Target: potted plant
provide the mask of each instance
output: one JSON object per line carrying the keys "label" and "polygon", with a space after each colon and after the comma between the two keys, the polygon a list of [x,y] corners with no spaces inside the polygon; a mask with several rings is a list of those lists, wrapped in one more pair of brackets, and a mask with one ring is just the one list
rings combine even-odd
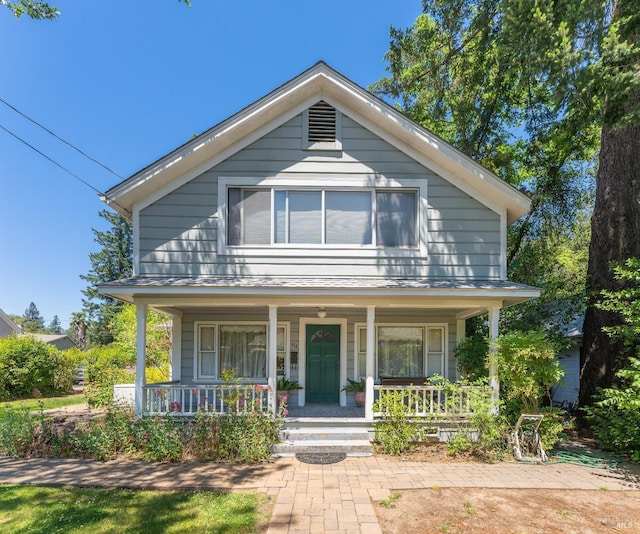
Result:
{"label": "potted plant", "polygon": [[348,384],[342,388],[342,391],[350,392],[354,392],[355,396],[356,405],[359,407],[363,407],[365,402],[365,379],[354,380],[347,378]]}
{"label": "potted plant", "polygon": [[276,395],[278,402],[281,402],[284,397],[289,395],[290,391],[303,389],[301,385],[295,380],[292,380],[285,376],[280,376],[282,377],[278,377],[276,385]]}

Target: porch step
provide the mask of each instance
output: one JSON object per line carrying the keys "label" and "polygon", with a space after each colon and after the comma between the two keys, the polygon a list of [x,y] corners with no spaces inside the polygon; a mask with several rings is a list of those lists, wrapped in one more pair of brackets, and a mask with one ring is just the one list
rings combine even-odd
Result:
{"label": "porch step", "polygon": [[274,456],[293,456],[298,453],[343,453],[349,456],[372,456],[372,450],[369,431],[366,427],[358,426],[306,426],[300,423],[294,423],[296,428],[284,427],[280,434],[280,443],[274,446],[272,450]]}

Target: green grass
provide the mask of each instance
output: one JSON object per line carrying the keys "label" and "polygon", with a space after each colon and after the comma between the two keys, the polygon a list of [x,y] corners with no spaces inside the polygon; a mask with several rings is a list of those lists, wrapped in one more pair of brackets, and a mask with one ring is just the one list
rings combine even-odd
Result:
{"label": "green grass", "polygon": [[54,397],[48,397],[24,399],[14,401],[0,402],[0,415],[8,408],[16,410],[20,410],[24,409],[30,411],[39,411],[42,404],[42,410],[60,408],[73,405],[86,403],[86,397],[81,394],[76,395],[69,395]]}
{"label": "green grass", "polygon": [[22,532],[49,534],[58,533],[151,533],[252,533],[257,531],[260,522],[267,522],[264,513],[267,497],[256,493],[173,492],[139,491],[116,489],[89,489],[68,487],[18,486],[0,486],[0,531],[7,534]]}

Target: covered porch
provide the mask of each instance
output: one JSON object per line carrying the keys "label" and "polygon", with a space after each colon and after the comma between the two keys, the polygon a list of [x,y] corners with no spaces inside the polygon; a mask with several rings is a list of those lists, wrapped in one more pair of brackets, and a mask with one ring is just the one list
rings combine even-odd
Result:
{"label": "covered porch", "polygon": [[[135,408],[137,416],[171,414],[180,417],[191,417],[200,409],[218,413],[253,411],[276,413],[278,378],[285,377],[298,382],[302,389],[290,391],[288,408],[305,416],[303,408],[319,404],[333,406],[337,415],[344,408],[355,407],[354,395],[343,390],[349,380],[364,381],[365,401],[359,412],[349,410],[349,416],[371,421],[383,415],[383,407],[374,412],[374,401],[386,392],[410,387],[415,394],[413,410],[416,418],[448,413],[452,409],[442,388],[416,383],[412,385],[390,386],[381,383],[380,376],[427,377],[436,374],[453,381],[457,378],[454,346],[465,337],[465,319],[480,315],[487,315],[491,338],[498,337],[500,309],[535,297],[539,293],[534,288],[502,281],[476,283],[436,282],[413,280],[326,281],[291,280],[263,280],[248,287],[246,280],[219,279],[195,282],[182,279],[130,279],[101,287],[102,292],[133,303],[137,310],[137,344]],[[148,385],[145,380],[146,339],[146,318],[149,308],[172,316],[172,341],[171,382]],[[497,399],[499,387],[494,366],[489,365],[492,395]],[[240,382],[227,383],[223,379],[223,370],[232,369]],[[469,404],[462,402],[455,415],[466,416]]]}

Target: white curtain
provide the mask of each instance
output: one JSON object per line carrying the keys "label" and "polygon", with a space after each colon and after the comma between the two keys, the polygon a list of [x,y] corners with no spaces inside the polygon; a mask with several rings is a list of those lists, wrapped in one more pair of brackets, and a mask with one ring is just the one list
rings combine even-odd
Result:
{"label": "white curtain", "polygon": [[220,325],[220,372],[229,369],[233,369],[238,377],[249,378],[266,378],[266,355],[267,347],[266,342],[267,334],[265,325]]}

